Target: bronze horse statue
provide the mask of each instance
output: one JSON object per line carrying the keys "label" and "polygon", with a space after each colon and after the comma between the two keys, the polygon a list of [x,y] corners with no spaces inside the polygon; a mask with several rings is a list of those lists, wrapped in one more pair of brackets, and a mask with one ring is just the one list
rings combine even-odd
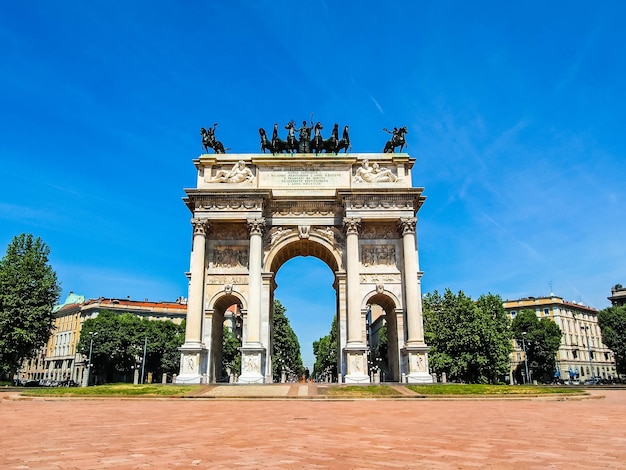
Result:
{"label": "bronze horse statue", "polygon": [[293,153],[298,150],[298,142],[295,137],[295,125],[293,121],[290,121],[285,127],[289,132],[286,141],[281,139],[278,135],[278,125],[276,122],[274,125],[272,138],[271,143],[272,148],[273,146],[273,154],[285,152]]}
{"label": "bronze horse statue", "polygon": [[314,136],[311,142],[311,151],[315,153],[316,155],[324,150],[324,141],[321,134],[321,130],[324,128],[320,122],[317,122],[314,127]]}
{"label": "bronze horse statue", "polygon": [[404,136],[408,133],[407,127],[404,126],[398,129],[394,127],[393,131],[390,131],[385,128],[382,129],[388,133],[392,134],[392,138],[386,143],[382,153],[394,153],[396,147],[400,147],[400,153],[406,144]]}
{"label": "bronze horse statue", "polygon": [[275,153],[274,148],[271,141],[267,138],[265,130],[263,128],[259,128],[261,150],[265,153],[266,149],[270,151],[270,153],[274,154]]}
{"label": "bronze horse statue", "polygon": [[338,137],[338,124],[334,124],[333,129],[331,133],[331,137],[324,141],[324,149],[327,154],[331,152],[335,154],[339,153],[343,148],[346,154],[349,148],[351,150],[349,134],[349,126],[344,126],[343,132],[341,141]]}
{"label": "bronze horse statue", "polygon": [[225,154],[225,149],[223,144],[215,139],[215,129],[218,123],[214,123],[213,128],[207,128],[209,129],[201,128],[200,133],[202,137],[202,144],[204,148],[206,153],[208,153],[208,149],[212,148],[216,154]]}
{"label": "bronze horse statue", "polygon": [[335,153],[339,153],[343,148],[346,154],[349,148],[351,151],[351,147],[349,135],[349,126],[345,125],[343,131],[342,138],[338,143]]}

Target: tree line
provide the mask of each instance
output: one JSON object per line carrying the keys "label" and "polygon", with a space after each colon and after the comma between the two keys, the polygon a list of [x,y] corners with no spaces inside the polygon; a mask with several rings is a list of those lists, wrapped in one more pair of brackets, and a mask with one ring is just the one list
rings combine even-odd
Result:
{"label": "tree line", "polygon": [[[426,343],[431,347],[429,355],[431,371],[438,374],[446,373],[449,380],[477,383],[498,383],[508,374],[513,339],[524,344],[533,379],[548,381],[554,376],[556,352],[560,344],[561,332],[557,324],[546,318],[538,319],[533,310],[523,310],[510,322],[498,295],[481,295],[476,302],[460,291],[456,294],[447,288],[442,295],[436,291],[423,297],[424,334]],[[50,249],[41,239],[30,234],[21,234],[13,238],[0,262],[0,374],[6,378],[14,376],[24,359],[32,358],[46,343],[53,332],[53,307],[57,304],[61,290],[55,272],[49,264]],[[184,341],[184,326],[162,321],[149,321],[132,315],[102,311],[97,318],[85,320],[77,350],[87,356],[91,345],[94,374],[109,380],[126,377],[142,362],[144,344],[146,349],[145,370],[157,374],[178,372],[179,347]],[[286,309],[275,299],[273,307],[272,374],[275,381],[279,381],[283,372],[297,378],[307,373],[302,364],[299,342],[286,317]],[[614,352],[618,374],[626,374],[626,306],[613,306],[598,312],[598,321],[604,344]],[[337,380],[337,324],[334,318],[329,334],[313,343],[316,361],[313,373],[316,377],[329,376]],[[223,373],[227,369],[239,374],[241,340],[225,329],[223,337]],[[379,347],[375,354],[386,359],[384,348]]]}
{"label": "tree line", "polygon": [[[539,318],[533,309],[523,309],[511,321],[505,310],[500,296],[492,294],[482,295],[475,301],[461,291],[456,294],[447,288],[443,294],[436,291],[423,296],[424,341],[430,346],[429,357],[430,372],[440,376],[445,373],[448,380],[456,382],[475,383],[504,383],[508,379],[514,339],[525,351],[530,377],[526,376],[525,370],[517,370],[514,375],[524,381],[533,380],[548,383],[555,379],[557,370],[556,355],[561,343],[562,331],[555,322],[547,318]],[[611,307],[598,312],[598,322],[602,332],[604,344],[615,352],[618,373],[626,373],[626,307]],[[314,376],[322,381],[329,375],[333,381],[337,380],[337,325],[334,317],[329,334],[312,343],[315,356]],[[372,352],[373,364],[376,358],[385,358],[386,333],[383,329],[380,342]]]}

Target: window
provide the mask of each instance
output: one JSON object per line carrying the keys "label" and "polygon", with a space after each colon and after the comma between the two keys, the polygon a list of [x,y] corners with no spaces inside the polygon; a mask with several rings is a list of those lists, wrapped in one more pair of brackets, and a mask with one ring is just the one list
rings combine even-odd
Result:
{"label": "window", "polygon": [[575,360],[578,356],[578,351],[576,350],[572,350],[572,355]]}
{"label": "window", "polygon": [[545,316],[549,315],[550,311],[549,312],[549,308],[544,308],[543,312]]}
{"label": "window", "polygon": [[515,318],[516,314],[516,312],[517,311],[514,310],[510,311],[510,314],[511,318]]}

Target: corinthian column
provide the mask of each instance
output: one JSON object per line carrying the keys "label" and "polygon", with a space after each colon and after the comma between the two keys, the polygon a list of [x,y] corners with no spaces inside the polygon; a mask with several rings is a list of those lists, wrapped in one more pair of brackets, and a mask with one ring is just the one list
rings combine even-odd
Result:
{"label": "corinthian column", "polygon": [[203,313],[204,309],[203,297],[205,277],[205,256],[206,236],[209,229],[209,224],[207,220],[194,218],[191,220],[193,227],[193,241],[190,271],[191,277],[189,286],[186,325],[186,335],[185,344],[189,346],[194,345],[200,345]]}
{"label": "corinthian column", "polygon": [[416,227],[417,219],[414,217],[401,218],[398,223],[398,227],[403,239],[403,251],[405,287],[404,285],[406,308],[407,316],[408,344],[424,344],[422,312],[420,294],[420,281],[418,277],[418,262],[416,240]]}
{"label": "corinthian column", "polygon": [[348,346],[355,344],[361,345],[363,343],[360,306],[359,287],[358,237],[361,219],[359,218],[344,218],[344,225],[346,229],[346,253],[347,263],[346,270],[347,292],[348,300],[347,305],[348,327]]}
{"label": "corinthian column", "polygon": [[249,262],[249,291],[247,327],[247,343],[260,343],[261,294],[262,290],[262,236],[265,225],[264,218],[248,219],[248,226],[250,239]]}

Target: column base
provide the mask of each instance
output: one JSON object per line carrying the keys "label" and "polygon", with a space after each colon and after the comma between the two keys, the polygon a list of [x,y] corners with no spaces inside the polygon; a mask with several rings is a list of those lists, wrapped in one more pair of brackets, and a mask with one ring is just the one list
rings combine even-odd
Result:
{"label": "column base", "polygon": [[429,372],[428,355],[429,347],[423,343],[421,344],[407,344],[405,348],[402,351],[402,355],[406,357],[408,373],[404,374],[404,380],[408,383],[413,383],[426,384],[433,383],[433,379]]}
{"label": "column base", "polygon": [[245,384],[261,384],[265,383],[265,378],[263,373],[265,368],[264,360],[265,354],[265,348],[259,343],[257,344],[249,344],[240,348],[242,356],[242,372],[238,379],[238,383]]}
{"label": "column base", "polygon": [[202,383],[202,365],[206,356],[206,351],[201,343],[194,343],[192,344],[185,344],[178,349],[181,351],[180,372],[176,379],[176,384],[198,384]]}
{"label": "column base", "polygon": [[410,384],[412,383],[417,384],[433,384],[433,379],[431,375],[425,372],[417,372],[415,373],[411,373],[406,375],[406,382]]}
{"label": "column base", "polygon": [[344,378],[344,383],[370,383],[370,377],[367,373],[366,345],[347,345],[344,351],[347,367],[347,373]]}

